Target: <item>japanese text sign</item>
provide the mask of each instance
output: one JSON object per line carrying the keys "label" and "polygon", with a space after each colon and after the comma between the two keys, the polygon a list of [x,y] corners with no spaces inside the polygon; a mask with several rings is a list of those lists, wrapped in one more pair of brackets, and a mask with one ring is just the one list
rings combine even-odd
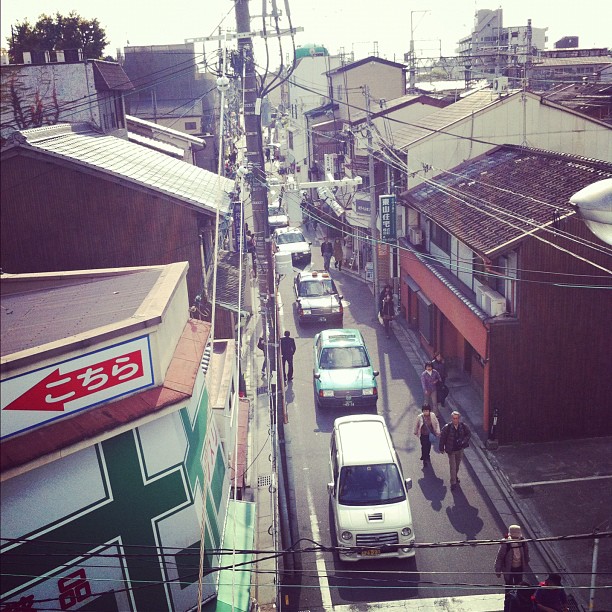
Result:
{"label": "japanese text sign", "polygon": [[396,199],[395,195],[381,195],[379,198],[379,206],[381,225],[381,237],[383,241],[390,240],[394,240],[397,238],[396,225]]}
{"label": "japanese text sign", "polygon": [[1,384],[1,406],[2,416],[0,420],[1,438],[7,437],[34,427],[75,413],[79,411],[150,386],[154,384],[149,337],[145,336],[96,351],[4,380]]}

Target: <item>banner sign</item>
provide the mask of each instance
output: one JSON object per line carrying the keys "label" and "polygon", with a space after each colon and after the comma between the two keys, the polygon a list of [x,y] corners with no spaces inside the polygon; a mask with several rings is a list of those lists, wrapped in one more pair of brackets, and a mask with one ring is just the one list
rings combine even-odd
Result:
{"label": "banner sign", "polygon": [[379,198],[379,207],[381,223],[381,239],[384,241],[393,240],[397,240],[396,219],[396,195],[381,195]]}
{"label": "banner sign", "polygon": [[1,408],[0,431],[2,438],[22,432],[45,423],[59,419],[99,404],[108,402],[121,396],[152,386],[154,382],[149,337],[144,336],[1,381]]}

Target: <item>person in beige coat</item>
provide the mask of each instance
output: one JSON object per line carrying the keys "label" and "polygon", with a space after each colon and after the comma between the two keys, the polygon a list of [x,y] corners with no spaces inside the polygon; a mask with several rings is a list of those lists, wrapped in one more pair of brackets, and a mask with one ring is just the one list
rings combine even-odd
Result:
{"label": "person in beige coat", "polygon": [[439,422],[435,414],[431,411],[431,407],[427,404],[422,406],[422,411],[418,416],[415,423],[414,431],[414,435],[419,437],[421,446],[421,459],[423,462],[423,467],[427,467],[430,461],[430,453],[432,444],[430,438],[432,432],[436,437],[440,437],[440,429]]}

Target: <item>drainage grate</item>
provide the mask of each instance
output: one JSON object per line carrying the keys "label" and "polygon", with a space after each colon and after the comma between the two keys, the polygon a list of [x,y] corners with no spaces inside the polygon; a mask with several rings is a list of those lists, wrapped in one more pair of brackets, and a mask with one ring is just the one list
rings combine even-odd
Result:
{"label": "drainage grate", "polygon": [[271,486],[272,482],[272,476],[270,475],[265,475],[261,476],[258,476],[257,485],[258,483],[258,488],[267,487]]}

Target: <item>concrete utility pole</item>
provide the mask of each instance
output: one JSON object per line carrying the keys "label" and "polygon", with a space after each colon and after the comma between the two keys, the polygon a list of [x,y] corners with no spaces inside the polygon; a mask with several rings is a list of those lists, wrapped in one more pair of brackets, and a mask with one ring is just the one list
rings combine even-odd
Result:
{"label": "concrete utility pole", "polygon": [[[257,276],[261,309],[264,320],[264,336],[270,344],[277,345],[277,335],[275,325],[275,286],[273,256],[269,239],[267,186],[262,143],[261,124],[257,101],[257,86],[252,39],[250,35],[250,14],[248,0],[235,0],[235,9],[239,54],[244,65],[243,71],[244,111],[244,123],[246,135],[246,159],[248,168],[252,172],[251,197],[258,266]],[[271,374],[276,371],[276,351],[271,349],[268,353],[268,368]]]}
{"label": "concrete utility pole", "polygon": [[371,101],[369,88],[366,84],[364,87],[364,94],[366,98],[367,126],[368,150],[369,172],[370,217],[371,242],[372,250],[373,274],[374,308],[374,319],[378,318],[379,311],[378,297],[379,293],[378,282],[378,251],[377,218],[377,207],[376,196],[374,164],[372,127],[370,105]]}

